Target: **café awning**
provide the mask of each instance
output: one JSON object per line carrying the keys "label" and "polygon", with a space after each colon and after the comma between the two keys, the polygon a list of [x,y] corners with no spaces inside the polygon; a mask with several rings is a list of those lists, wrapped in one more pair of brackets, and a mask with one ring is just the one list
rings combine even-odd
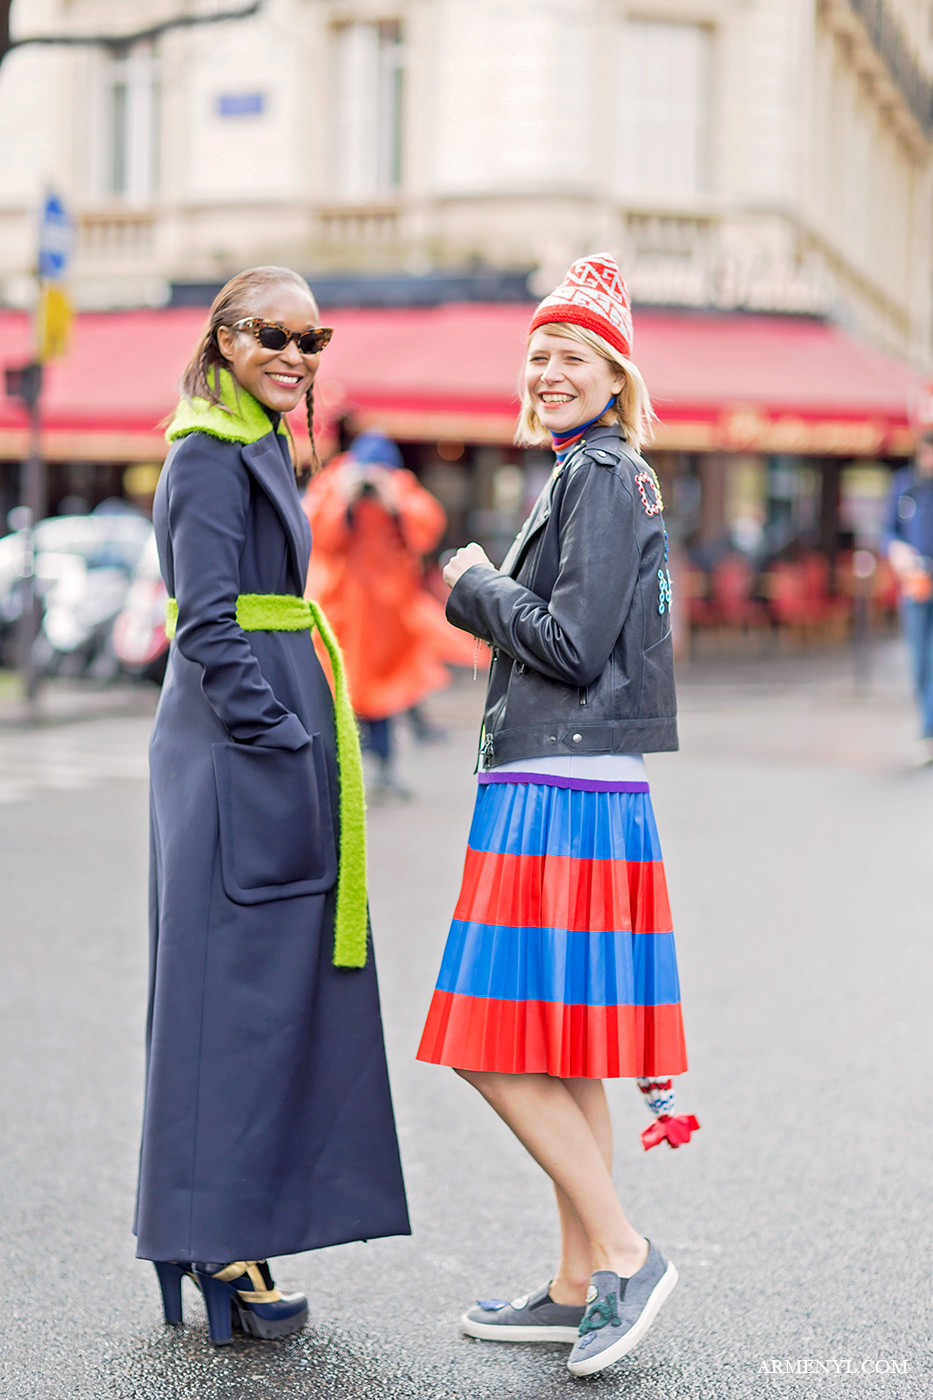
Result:
{"label": "caf\u00e9 awning", "polygon": [[[655,446],[691,450],[846,456],[901,455],[911,450],[907,407],[920,377],[905,363],[818,319],[732,313],[635,310],[635,355],[648,383],[661,421]],[[528,305],[470,303],[418,308],[343,309],[322,316],[336,331],[322,363],[317,392],[318,415],[331,421],[347,412],[360,427],[377,425],[402,440],[508,444],[517,411],[516,388],[530,312]],[[69,356],[48,367],[43,406],[43,448],[49,460],[160,461],[165,447],[158,424],[174,407],[177,380],[205,321],[203,309],[182,308],[79,314]],[[0,397],[0,459],[19,459],[26,451],[26,415],[18,402]],[[29,323],[22,313],[0,312],[2,364],[18,364],[29,357]]]}

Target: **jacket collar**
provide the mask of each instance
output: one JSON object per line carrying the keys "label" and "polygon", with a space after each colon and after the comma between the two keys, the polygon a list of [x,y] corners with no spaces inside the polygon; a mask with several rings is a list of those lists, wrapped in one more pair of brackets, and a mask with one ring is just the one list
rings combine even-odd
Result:
{"label": "jacket collar", "polygon": [[[165,434],[170,442],[196,432],[201,432],[225,441],[252,444],[272,432],[272,425],[265,409],[249,392],[235,382],[230,371],[220,368],[215,381],[219,393],[220,403],[214,404],[203,398],[181,399]],[[287,437],[287,429],[282,418],[276,431]]]}
{"label": "jacket collar", "polygon": [[272,432],[268,431],[263,438],[243,446],[242,456],[249,470],[272,502],[281,519],[286,532],[296,573],[304,591],[309,561],[308,526],[293,480],[293,474],[283,455],[282,444]]}
{"label": "jacket collar", "polygon": [[296,573],[304,589],[308,566],[307,524],[283,454],[283,439],[288,442],[288,431],[283,417],[274,433],[269,416],[261,404],[241,386],[237,385],[229,371],[221,368],[218,377],[218,387],[221,404],[212,404],[203,398],[181,399],[165,435],[172,442],[194,433],[200,432],[227,442],[241,444],[243,458],[254,477],[271,500],[285,528]]}
{"label": "jacket collar", "polygon": [[604,444],[608,441],[613,441],[625,450],[630,452],[624,435],[619,427],[613,424],[597,424],[589,428],[579,444],[575,443],[570,456],[585,447]]}

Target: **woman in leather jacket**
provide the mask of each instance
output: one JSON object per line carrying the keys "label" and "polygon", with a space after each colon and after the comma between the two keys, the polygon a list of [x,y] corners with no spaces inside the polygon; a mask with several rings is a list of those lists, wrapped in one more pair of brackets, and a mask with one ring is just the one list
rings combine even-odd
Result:
{"label": "woman in leather jacket", "polygon": [[677,748],[667,545],[658,480],[638,451],[653,419],[645,384],[631,358],[632,328],[627,292],[614,260],[599,254],[579,261],[531,319],[517,441],[555,446],[555,469],[499,570],[475,542],[458,551],[445,570],[449,620],[494,648],[480,748],[479,787],[461,889],[418,1057],[452,1067],[479,1090],[549,1176],[556,1190],[562,1258],[549,1284],[511,1303],[490,1299],[463,1315],[463,1331],[481,1339],[574,1343],[567,1365],[575,1375],[603,1370],[637,1345],[678,1278],[675,1267],[628,1222],[611,1179],[611,1126],[602,1078],[635,1077],[657,1118],[643,1139],[678,1146],[698,1125],[692,1116],[674,1116],[671,1077],[686,1070],[677,967],[664,873],[642,754]]}

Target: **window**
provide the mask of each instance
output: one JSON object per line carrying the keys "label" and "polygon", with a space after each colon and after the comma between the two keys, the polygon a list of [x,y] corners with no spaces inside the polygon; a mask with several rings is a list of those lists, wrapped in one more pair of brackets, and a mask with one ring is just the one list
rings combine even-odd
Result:
{"label": "window", "polygon": [[159,88],[156,61],[151,48],[142,47],[125,56],[108,60],[106,64],[104,86],[104,149],[102,165],[103,194],[141,203],[150,199],[158,186],[159,144]]}
{"label": "window", "polygon": [[127,85],[125,79],[122,75],[110,84],[109,120],[108,127],[110,138],[108,192],[117,195],[126,194],[128,180],[127,161]]}
{"label": "window", "polygon": [[700,193],[708,187],[711,32],[707,27],[691,23],[631,20],[621,26],[621,101],[618,182],[626,194],[675,198]]}
{"label": "window", "polygon": [[337,56],[335,106],[336,123],[335,186],[342,198],[363,200],[391,193],[402,184],[403,47],[400,24],[393,21],[351,23],[336,30]]}

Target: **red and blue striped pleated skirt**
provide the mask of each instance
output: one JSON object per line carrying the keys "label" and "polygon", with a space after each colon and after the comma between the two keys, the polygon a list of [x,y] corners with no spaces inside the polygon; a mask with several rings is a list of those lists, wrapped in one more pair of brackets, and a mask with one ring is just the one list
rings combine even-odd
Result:
{"label": "red and blue striped pleated skirt", "polygon": [[467,848],[462,885],[418,1053],[420,1060],[464,1069],[579,1077],[671,1076],[687,1069],[674,938],[661,852],[649,792],[641,784],[614,784],[618,788],[646,790],[581,790],[550,779],[543,782],[481,781]]}

